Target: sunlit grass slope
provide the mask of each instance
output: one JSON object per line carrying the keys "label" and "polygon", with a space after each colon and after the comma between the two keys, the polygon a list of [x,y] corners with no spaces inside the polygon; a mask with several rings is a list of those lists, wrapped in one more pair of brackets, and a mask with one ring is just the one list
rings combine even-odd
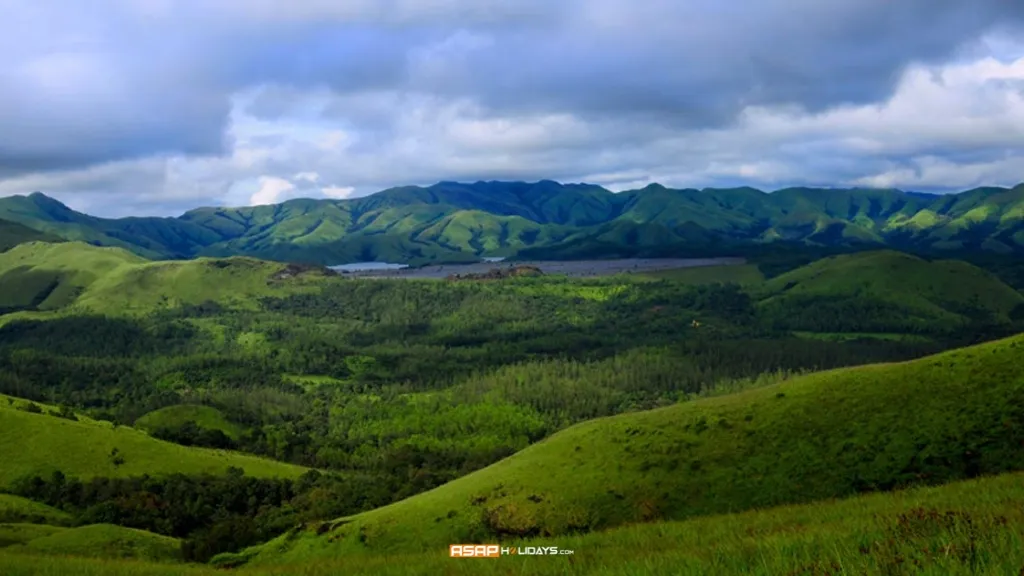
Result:
{"label": "sunlit grass slope", "polygon": [[221,411],[213,407],[198,405],[173,405],[151,412],[141,417],[134,422],[134,427],[149,432],[162,428],[177,428],[189,421],[195,422],[200,428],[220,431],[230,438],[236,439],[245,431],[243,427],[227,419]]}
{"label": "sunlit grass slope", "polygon": [[1007,321],[1009,313],[1024,302],[1024,296],[988,272],[966,262],[951,260],[928,261],[911,255],[892,251],[877,251],[825,258],[772,279],[765,284],[765,306],[801,306],[824,298],[834,303],[845,298],[868,299],[897,306],[908,316],[928,320],[960,321],[972,315],[986,314],[996,321]]}
{"label": "sunlit grass slope", "polygon": [[58,243],[31,242],[20,245],[0,255],[0,284],[4,288],[0,293],[0,307],[17,307],[50,310],[69,306],[94,283],[105,276],[118,273],[123,269],[143,263],[144,259],[120,248],[102,248],[76,242]]}
{"label": "sunlit grass slope", "polygon": [[71,520],[71,515],[58,509],[17,496],[6,494],[0,494],[0,522],[11,523],[63,524]]}
{"label": "sunlit grass slope", "polygon": [[[596,533],[516,541],[511,546],[554,546],[575,552],[569,557],[505,557],[494,560],[454,560],[447,557],[447,546],[415,554],[352,556],[336,559],[313,559],[280,566],[246,566],[232,572],[241,576],[330,576],[341,574],[355,576],[480,575],[723,576],[746,574],[759,576],[871,574],[992,575],[1017,574],[1024,563],[1024,474],[1009,474],[931,487],[692,519],[686,521],[639,524]],[[0,562],[6,576],[214,576],[226,573],[216,568],[132,561],[24,555],[0,548]]]}
{"label": "sunlit grass slope", "polygon": [[71,529],[61,530],[33,539],[22,545],[15,545],[12,549],[16,553],[102,558],[131,558],[162,562],[176,562],[182,560],[180,540],[144,531],[107,524],[96,524]]}
{"label": "sunlit grass slope", "polygon": [[436,489],[386,507],[281,537],[263,548],[259,561],[280,562],[363,553],[407,553],[440,548],[449,543],[587,532],[635,522],[676,519],[833,498],[915,484],[945,482],[1024,467],[1024,362],[1024,337],[1017,337],[905,363],[851,368],[814,374],[762,389],[586,422],[565,430],[498,463]]}
{"label": "sunlit grass slope", "polygon": [[240,257],[221,259],[151,262],[122,249],[98,247],[76,242],[55,244],[32,242],[20,245],[0,255],[0,284],[5,288],[0,295],[0,308],[47,311],[68,308],[80,311],[113,313],[140,312],[186,304],[199,304],[211,301],[243,308],[256,306],[258,297],[292,292],[324,276],[319,270],[287,270],[284,264]]}
{"label": "sunlit grass slope", "polygon": [[32,414],[16,408],[28,403],[19,399],[10,405],[6,397],[0,395],[0,452],[3,456],[3,464],[0,468],[0,488],[28,475],[47,475],[58,469],[66,475],[82,478],[100,477],[123,477],[137,475],[223,473],[230,467],[242,468],[248,476],[296,478],[306,470],[302,467],[227,451],[182,446],[154,439],[141,431],[122,426],[115,429],[110,423],[94,421],[80,417],[77,422],[46,414]]}

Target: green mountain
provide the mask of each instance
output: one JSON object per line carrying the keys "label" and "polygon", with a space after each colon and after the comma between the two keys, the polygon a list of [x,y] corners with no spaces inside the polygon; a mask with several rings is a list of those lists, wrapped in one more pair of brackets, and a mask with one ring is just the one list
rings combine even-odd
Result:
{"label": "green mountain", "polygon": [[76,212],[40,193],[0,199],[0,218],[65,239],[124,248],[146,258],[161,259],[241,255],[274,260],[334,264],[372,260],[413,263],[469,261],[485,255],[558,258],[680,255],[741,250],[753,243],[787,241],[816,246],[844,247],[883,246],[923,252],[968,250],[1002,254],[1024,253],[1024,184],[1013,188],[981,188],[944,196],[878,189],[830,189],[790,188],[767,193],[751,188],[715,189],[672,189],[657,185],[615,194],[599,186],[542,181],[534,183],[515,182],[439,183],[429,187],[396,187],[365,197],[342,200],[297,199],[274,205],[238,208],[199,208],[175,218],[98,218]]}
{"label": "green mountain", "polygon": [[568,428],[497,463],[435,489],[376,510],[296,530],[245,554],[258,562],[281,563],[364,554],[405,554],[442,550],[451,543],[480,542],[584,533],[641,522],[682,519],[851,496],[860,493],[947,482],[1024,468],[1020,431],[1024,423],[1024,366],[1019,362],[1024,337],[1016,337],[902,363],[863,366],[817,373],[762,388],[652,410],[592,420]]}

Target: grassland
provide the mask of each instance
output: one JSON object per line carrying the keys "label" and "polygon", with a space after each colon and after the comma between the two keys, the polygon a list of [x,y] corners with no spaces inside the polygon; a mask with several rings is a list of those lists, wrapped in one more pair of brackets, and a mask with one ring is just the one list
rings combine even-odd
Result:
{"label": "grassland", "polygon": [[936,483],[1024,468],[1019,446],[1024,400],[1024,366],[1019,363],[1024,337],[1017,337],[905,363],[859,367],[813,374],[762,389],[581,423],[483,470],[393,505],[279,538],[263,547],[257,561],[278,563],[357,554],[397,554],[444,548],[447,543],[600,530],[635,522],[674,519],[827,499],[921,483]]}
{"label": "grassland", "polygon": [[167,407],[151,412],[136,420],[133,427],[150,432],[162,428],[176,428],[189,421],[195,422],[200,428],[210,430],[219,430],[231,439],[237,439],[244,431],[244,427],[228,420],[220,410],[207,406],[182,404]]}
{"label": "grassland", "polygon": [[181,561],[181,543],[176,539],[147,532],[108,524],[97,524],[75,528],[60,530],[33,539],[21,545],[15,545],[12,550],[16,553],[101,558],[129,558],[159,562],[174,562]]}
{"label": "grassland", "polygon": [[763,306],[776,306],[798,301],[809,302],[816,298],[826,298],[832,301],[853,298],[867,298],[899,306],[907,316],[931,320],[961,321],[966,314],[981,312],[990,314],[994,320],[1006,322],[1011,311],[1024,303],[1024,296],[988,272],[965,262],[951,260],[930,262],[918,257],[894,251],[875,251],[827,258],[774,278],[765,284]]}
{"label": "grassland", "polygon": [[34,414],[17,409],[25,402],[19,401],[9,404],[6,397],[0,395],[0,453],[4,454],[4,464],[0,469],[0,486],[5,486],[27,475],[48,475],[55,470],[84,479],[98,476],[109,477],[124,477],[136,475],[223,473],[229,467],[242,468],[248,476],[298,478],[306,469],[302,467],[227,451],[182,446],[154,439],[141,431],[123,426],[115,428],[109,423],[80,418],[73,421],[45,414]]}
{"label": "grassland", "polygon": [[0,522],[9,523],[28,523],[61,525],[71,520],[71,515],[52,507],[10,494],[0,494]]}
{"label": "grassland", "polygon": [[[980,575],[1000,576],[1018,573],[1024,562],[1024,474],[1012,473],[938,486],[698,518],[684,521],[638,524],[598,533],[510,542],[508,546],[553,546],[574,552],[571,556],[505,557],[495,560],[454,560],[447,557],[447,546],[421,553],[374,557],[366,556],[300,561],[284,566],[247,566],[234,571],[241,576],[324,576],[337,574],[386,576],[487,574],[500,575],[616,575],[731,576],[736,574],[829,576],[873,574]],[[134,561],[32,556],[0,549],[0,562],[6,576],[55,576],[67,574],[89,576],[215,576],[225,571],[208,567],[150,563]]]}
{"label": "grassland", "polygon": [[0,297],[0,309],[50,312],[62,309],[70,311],[119,314],[150,311],[189,304],[196,305],[212,301],[244,309],[254,308],[258,297],[291,293],[322,277],[322,273],[308,270],[292,271],[280,264],[239,257],[220,260],[207,258],[184,261],[150,262],[123,249],[98,247],[78,242],[57,243],[29,242],[0,254],[0,284],[5,288]]}
{"label": "grassland", "polygon": [[0,548],[6,547],[19,544],[25,544],[35,539],[53,535],[69,529],[64,527],[44,524],[24,523],[0,523]]}
{"label": "grassland", "polygon": [[56,236],[44,233],[18,223],[0,219],[0,253],[20,244],[32,241],[61,242],[60,238]]}

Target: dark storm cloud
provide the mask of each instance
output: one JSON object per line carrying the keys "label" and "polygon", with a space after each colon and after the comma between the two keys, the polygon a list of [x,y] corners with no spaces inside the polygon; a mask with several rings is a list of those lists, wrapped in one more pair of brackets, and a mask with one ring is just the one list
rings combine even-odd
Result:
{"label": "dark storm cloud", "polygon": [[[713,173],[720,168],[670,159],[709,152],[698,142],[671,141],[673,132],[720,130],[733,126],[740,111],[772,106],[814,115],[842,106],[885,102],[911,63],[940,64],[978,50],[972,42],[997,29],[1015,35],[1024,19],[1024,2],[1005,0],[767,0],[677,2],[666,0],[349,0],[216,0],[95,0],[87,3],[74,0],[0,1],[0,179],[177,154],[201,156],[236,153],[239,143],[224,135],[240,112],[266,123],[298,117],[335,122],[348,133],[350,158],[335,161],[363,191],[390,178],[565,177],[627,172],[655,156],[662,174]],[[979,161],[1005,154],[1007,144],[996,142],[980,148],[948,137],[927,149],[910,142],[907,152],[891,149],[829,159],[796,141],[777,153],[777,163],[805,163],[811,178],[852,178],[903,165],[924,152],[959,161]],[[250,133],[247,146],[275,149],[266,158],[236,162],[224,177],[253,177],[244,170],[272,170],[283,177],[328,163],[332,153],[282,148],[283,136]],[[494,126],[463,126],[447,156],[395,151],[416,149],[463,116],[478,120],[527,118],[539,123],[535,134],[485,139],[482,135]],[[722,136],[720,146],[751,154],[754,148]],[[1021,80],[1007,79],[994,89],[1000,96]],[[256,90],[241,109],[235,105],[239,93]],[[785,171],[768,164],[755,168],[780,177]],[[577,120],[551,128],[552,117]],[[391,163],[373,171],[378,156]]]}

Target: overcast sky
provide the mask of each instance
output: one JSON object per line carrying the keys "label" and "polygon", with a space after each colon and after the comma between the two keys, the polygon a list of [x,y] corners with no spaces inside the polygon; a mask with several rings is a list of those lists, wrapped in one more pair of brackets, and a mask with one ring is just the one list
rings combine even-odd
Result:
{"label": "overcast sky", "polygon": [[620,190],[657,182],[676,187],[750,185],[769,190],[789,185],[872,186],[938,191],[1024,182],[1024,1],[1008,0],[0,0],[0,196],[42,191],[78,209],[101,215],[174,215],[195,206],[265,204],[296,197],[350,197],[396,185],[498,179],[585,181]]}

